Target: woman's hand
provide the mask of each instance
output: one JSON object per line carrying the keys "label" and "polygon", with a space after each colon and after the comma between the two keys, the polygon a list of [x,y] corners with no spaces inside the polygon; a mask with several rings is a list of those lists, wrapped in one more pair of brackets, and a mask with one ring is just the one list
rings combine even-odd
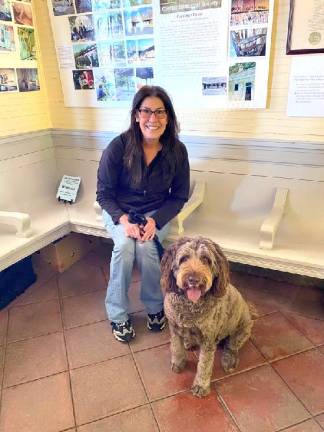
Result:
{"label": "woman's hand", "polygon": [[124,226],[125,234],[128,238],[129,237],[136,239],[141,240],[140,228],[139,227],[137,224],[133,224],[129,222],[128,221],[128,216],[125,214],[120,217],[119,222],[121,224]]}
{"label": "woman's hand", "polygon": [[141,235],[140,239],[143,241],[152,240],[154,237],[156,233],[156,224],[154,219],[150,217],[147,217],[147,222],[145,226],[140,228],[141,234]]}

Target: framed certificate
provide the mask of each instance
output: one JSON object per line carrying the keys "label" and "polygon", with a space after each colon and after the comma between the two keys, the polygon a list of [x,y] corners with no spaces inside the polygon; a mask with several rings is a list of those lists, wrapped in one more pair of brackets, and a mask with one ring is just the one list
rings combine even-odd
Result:
{"label": "framed certificate", "polygon": [[290,0],[290,6],[286,54],[296,54],[319,53],[324,53],[324,0]]}

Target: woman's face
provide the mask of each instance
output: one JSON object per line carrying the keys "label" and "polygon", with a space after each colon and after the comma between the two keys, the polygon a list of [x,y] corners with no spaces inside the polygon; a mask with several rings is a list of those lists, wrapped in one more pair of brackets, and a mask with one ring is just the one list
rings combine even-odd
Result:
{"label": "woman's face", "polygon": [[149,143],[157,143],[164,132],[168,121],[167,115],[164,104],[160,98],[154,96],[150,96],[145,98],[142,102],[136,114],[136,122],[138,122],[142,133],[144,142]]}

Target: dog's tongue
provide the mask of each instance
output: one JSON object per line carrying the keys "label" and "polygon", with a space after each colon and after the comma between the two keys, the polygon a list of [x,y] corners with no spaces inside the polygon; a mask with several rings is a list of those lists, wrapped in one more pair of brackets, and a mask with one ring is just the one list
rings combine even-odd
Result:
{"label": "dog's tongue", "polygon": [[195,303],[198,301],[201,295],[201,293],[200,289],[196,288],[190,288],[186,291],[188,299]]}

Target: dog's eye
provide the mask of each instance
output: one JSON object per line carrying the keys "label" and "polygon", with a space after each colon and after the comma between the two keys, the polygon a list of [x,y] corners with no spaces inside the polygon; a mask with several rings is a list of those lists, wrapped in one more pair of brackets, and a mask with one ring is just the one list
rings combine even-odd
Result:
{"label": "dog's eye", "polygon": [[209,266],[211,265],[211,259],[207,256],[202,256],[201,258],[201,262]]}
{"label": "dog's eye", "polygon": [[181,257],[179,261],[179,265],[180,265],[189,259],[189,255],[185,255]]}

